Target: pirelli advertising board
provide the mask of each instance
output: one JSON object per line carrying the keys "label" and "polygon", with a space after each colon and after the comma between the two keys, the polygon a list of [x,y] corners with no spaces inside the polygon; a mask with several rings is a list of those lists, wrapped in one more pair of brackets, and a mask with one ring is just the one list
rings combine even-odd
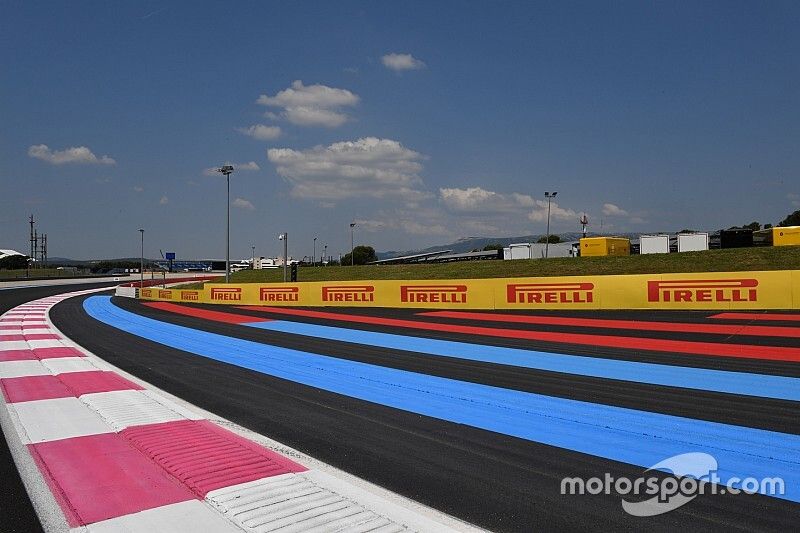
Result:
{"label": "pirelli advertising board", "polygon": [[786,309],[800,309],[800,270],[792,271],[643,275],[449,280],[386,280],[341,282],[316,282],[277,284],[206,284],[203,290],[191,290],[150,288],[141,290],[141,299],[167,301],[243,305],[288,306],[343,306],[466,309]]}

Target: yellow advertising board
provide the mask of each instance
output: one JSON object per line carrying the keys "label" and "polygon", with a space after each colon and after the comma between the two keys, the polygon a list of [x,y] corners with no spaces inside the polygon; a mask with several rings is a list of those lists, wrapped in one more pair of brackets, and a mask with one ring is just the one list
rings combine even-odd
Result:
{"label": "yellow advertising board", "polygon": [[800,271],[764,271],[756,272],[667,274],[442,280],[377,280],[373,281],[223,284],[206,284],[202,290],[191,290],[151,288],[141,290],[141,299],[176,302],[272,306],[323,306],[463,309],[664,309],[688,310],[763,309],[800,309]]}

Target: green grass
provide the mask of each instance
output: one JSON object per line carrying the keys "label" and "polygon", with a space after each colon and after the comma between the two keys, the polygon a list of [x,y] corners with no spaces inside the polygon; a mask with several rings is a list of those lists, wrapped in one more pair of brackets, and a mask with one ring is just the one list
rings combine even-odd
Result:
{"label": "green grass", "polygon": [[29,272],[31,278],[51,277],[55,278],[66,277],[74,277],[74,272],[67,270],[58,270],[54,268],[52,269],[32,269],[28,271],[24,269],[10,270],[0,270],[0,279],[7,280],[26,279],[26,274]]}
{"label": "green grass", "polygon": [[[662,273],[709,272],[800,269],[800,246],[785,247],[763,247],[663,254],[639,255],[619,257],[566,258],[502,261],[476,261],[433,264],[399,265],[375,265],[348,267],[301,267],[298,271],[299,281],[335,281],[393,279],[457,279],[511,277],[560,276]],[[232,274],[230,281],[240,283],[282,282],[282,269],[242,271]],[[193,288],[202,288],[201,282],[186,286]],[[216,282],[224,281],[222,276]]]}

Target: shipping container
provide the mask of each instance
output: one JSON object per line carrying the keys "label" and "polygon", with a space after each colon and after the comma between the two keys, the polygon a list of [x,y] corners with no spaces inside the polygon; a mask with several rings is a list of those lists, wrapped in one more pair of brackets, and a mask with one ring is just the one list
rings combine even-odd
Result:
{"label": "shipping container", "polygon": [[709,249],[709,237],[708,233],[699,232],[697,233],[682,233],[677,235],[677,252],[700,251],[704,251]]}
{"label": "shipping container", "polygon": [[580,252],[582,257],[599,256],[625,256],[630,255],[630,240],[626,238],[610,237],[592,237],[590,238],[584,238],[580,239]]}
{"label": "shipping container", "polygon": [[787,227],[775,227],[754,232],[753,236],[755,245],[780,246],[800,245],[800,226],[789,226]]}
{"label": "shipping container", "polygon": [[719,233],[720,247],[724,249],[730,248],[753,247],[753,231],[749,229],[736,228],[725,230],[721,230]]}
{"label": "shipping container", "polygon": [[639,254],[669,253],[669,235],[641,235],[639,245]]}

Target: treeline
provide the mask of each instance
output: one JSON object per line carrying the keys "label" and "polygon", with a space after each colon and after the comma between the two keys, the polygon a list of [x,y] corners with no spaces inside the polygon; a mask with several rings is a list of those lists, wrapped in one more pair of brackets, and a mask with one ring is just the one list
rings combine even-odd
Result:
{"label": "treeline", "polygon": [[[117,261],[101,261],[92,265],[89,270],[93,273],[100,273],[116,269],[140,269],[140,261]],[[145,268],[149,268],[151,263],[145,262]]]}

